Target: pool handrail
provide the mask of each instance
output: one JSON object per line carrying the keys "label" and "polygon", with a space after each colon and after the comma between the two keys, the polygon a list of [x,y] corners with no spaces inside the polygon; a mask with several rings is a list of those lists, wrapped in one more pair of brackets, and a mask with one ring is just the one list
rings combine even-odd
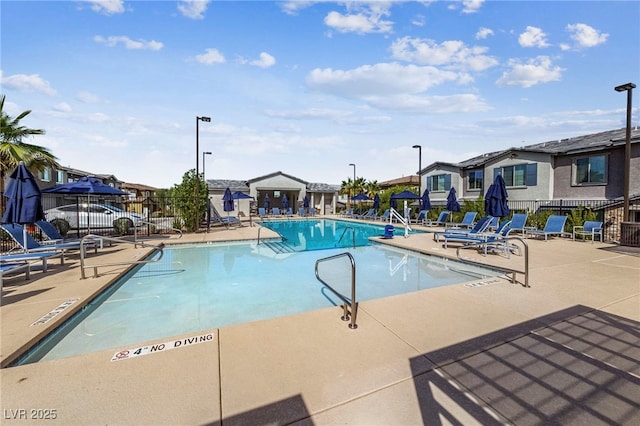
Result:
{"label": "pool handrail", "polygon": [[409,231],[413,231],[408,220],[401,216],[394,208],[390,208],[389,224],[390,223],[391,224],[394,218],[400,223],[404,225],[405,230],[404,235],[405,238],[409,237],[408,236]]}
{"label": "pool handrail", "polygon": [[355,237],[355,230],[354,228],[350,226],[346,226],[337,242],[336,241],[335,247],[337,247],[340,243],[342,240],[347,230],[351,230],[352,232],[352,247],[356,248]]}
{"label": "pool handrail", "polygon": [[[501,270],[501,271],[511,274],[511,283],[517,283],[516,274],[519,273],[524,275],[524,287],[530,288],[529,281],[529,251],[528,244],[524,238],[517,236],[509,236],[504,238],[500,239],[500,243],[506,243],[510,240],[515,240],[521,242],[524,247],[523,256],[524,254],[524,270],[520,270],[512,268],[508,268],[503,266],[498,266],[492,265],[489,267]],[[487,266],[487,263],[476,262],[461,258],[459,253],[461,249],[476,248],[480,248],[484,247],[486,252],[486,247],[490,244],[495,244],[495,242],[482,242],[479,241],[475,242],[471,242],[457,248],[456,251],[456,255],[458,259],[467,263],[476,263],[479,265]]]}
{"label": "pool handrail", "polygon": [[85,269],[90,268],[94,268],[93,278],[98,277],[98,267],[144,264],[159,262],[163,256],[164,242],[159,245],[154,245],[143,242],[138,242],[120,238],[95,235],[91,234],[86,234],[81,240],[81,244],[83,244],[85,240],[100,238],[113,242],[132,244],[137,248],[139,244],[142,248],[150,247],[154,248],[154,252],[159,252],[160,256],[156,259],[113,262],[103,263],[91,265],[85,265],[85,256],[86,258],[85,250],[80,250],[80,261],[81,279],[86,279]]}
{"label": "pool handrail", "polygon": [[[276,233],[281,239],[284,243],[285,242],[289,240],[285,237],[279,232],[275,230],[268,228],[266,228]],[[258,232],[257,241],[257,245],[259,245],[261,240],[260,234],[263,227],[259,227]]]}
{"label": "pool handrail", "polygon": [[[339,254],[319,259],[315,263],[315,273],[316,277],[321,283],[335,294],[339,298],[343,301],[343,316],[340,318],[344,321],[350,321],[349,328],[354,329],[358,327],[356,323],[358,304],[356,300],[356,267],[354,258],[350,253],[345,252]],[[350,261],[352,270],[351,279],[351,300],[348,299],[323,280],[319,275],[318,267],[321,262],[333,260],[344,256],[348,257]],[[351,306],[351,310],[347,309]]]}

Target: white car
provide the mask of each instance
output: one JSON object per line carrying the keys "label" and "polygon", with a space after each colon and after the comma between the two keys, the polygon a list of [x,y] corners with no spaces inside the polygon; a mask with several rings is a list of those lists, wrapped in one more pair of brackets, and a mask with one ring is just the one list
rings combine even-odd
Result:
{"label": "white car", "polygon": [[52,223],[57,220],[65,220],[71,229],[85,228],[90,229],[109,228],[113,228],[116,220],[122,218],[126,218],[131,220],[130,226],[139,225],[139,222],[145,220],[144,216],[134,213],[127,212],[119,208],[110,205],[102,204],[89,204],[85,203],[60,206],[45,211],[45,216],[48,221]]}

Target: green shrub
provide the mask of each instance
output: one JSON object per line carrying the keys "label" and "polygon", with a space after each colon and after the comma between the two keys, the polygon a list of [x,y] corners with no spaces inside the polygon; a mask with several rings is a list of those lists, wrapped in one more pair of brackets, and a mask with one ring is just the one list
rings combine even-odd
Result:
{"label": "green shrub", "polygon": [[133,227],[133,223],[131,219],[127,218],[118,218],[120,219],[116,219],[113,223],[115,233],[119,236],[127,235],[129,231],[130,228]]}

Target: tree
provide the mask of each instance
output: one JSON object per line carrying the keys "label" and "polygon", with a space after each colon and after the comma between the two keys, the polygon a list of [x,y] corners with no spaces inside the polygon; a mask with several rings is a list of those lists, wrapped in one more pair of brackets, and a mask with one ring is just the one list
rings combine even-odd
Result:
{"label": "tree", "polygon": [[[5,95],[1,95],[0,100],[0,189],[4,192],[5,182],[5,176],[18,166],[19,162],[23,162],[30,171],[43,171],[47,167],[59,167],[56,157],[46,148],[22,142],[24,138],[36,135],[42,135],[46,132],[41,129],[32,129],[21,125],[20,121],[32,112],[29,110],[25,111],[13,118],[4,112]],[[2,211],[4,211],[4,197],[0,197],[2,205]]]}
{"label": "tree", "polygon": [[183,220],[187,232],[194,232],[198,230],[200,222],[205,216],[207,205],[207,201],[208,191],[207,186],[200,176],[196,175],[195,169],[192,169],[183,175],[183,179],[181,184],[174,185],[171,191],[175,197],[175,205]]}

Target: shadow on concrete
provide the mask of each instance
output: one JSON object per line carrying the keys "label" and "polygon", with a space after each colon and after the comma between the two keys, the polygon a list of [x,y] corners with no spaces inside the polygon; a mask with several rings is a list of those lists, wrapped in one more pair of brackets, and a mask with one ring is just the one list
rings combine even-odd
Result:
{"label": "shadow on concrete", "polygon": [[424,425],[462,424],[461,413],[481,424],[501,424],[505,422],[519,425],[538,424],[597,424],[640,425],[640,323],[583,306],[577,306],[423,355],[437,365],[436,369],[423,374],[418,367],[423,362],[418,356],[410,361]]}
{"label": "shadow on concrete", "polygon": [[297,421],[301,421],[306,425],[314,425],[310,418],[310,414],[304,401],[301,395],[296,395],[291,397],[269,404],[232,416],[224,418],[221,423],[212,423],[209,425],[238,426],[250,425],[254,426],[271,425],[281,425],[293,423]]}

